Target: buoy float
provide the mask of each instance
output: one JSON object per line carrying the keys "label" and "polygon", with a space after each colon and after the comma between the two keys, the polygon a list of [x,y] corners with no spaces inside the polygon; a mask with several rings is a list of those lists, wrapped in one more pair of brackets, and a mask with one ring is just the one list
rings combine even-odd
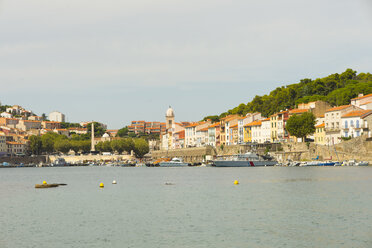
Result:
{"label": "buoy float", "polygon": [[234,182],[235,185],[238,185],[239,183],[238,179],[237,181],[236,179]]}
{"label": "buoy float", "polygon": [[42,184],[44,184],[44,185],[48,183],[45,181],[43,181]]}
{"label": "buoy float", "polygon": [[99,187],[103,188],[104,186],[104,184],[102,183],[100,183]]}
{"label": "buoy float", "polygon": [[112,184],[117,184],[116,180],[113,180]]}

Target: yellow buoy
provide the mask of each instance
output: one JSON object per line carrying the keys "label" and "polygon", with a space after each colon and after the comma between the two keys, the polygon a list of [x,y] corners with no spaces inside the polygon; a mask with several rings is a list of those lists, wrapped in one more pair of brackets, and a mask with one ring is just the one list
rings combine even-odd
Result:
{"label": "yellow buoy", "polygon": [[235,185],[238,185],[239,183],[238,179],[237,181],[236,179],[234,182]]}
{"label": "yellow buoy", "polygon": [[48,183],[45,181],[43,181],[42,184],[46,185]]}
{"label": "yellow buoy", "polygon": [[103,188],[104,186],[104,184],[102,183],[100,183],[99,187]]}

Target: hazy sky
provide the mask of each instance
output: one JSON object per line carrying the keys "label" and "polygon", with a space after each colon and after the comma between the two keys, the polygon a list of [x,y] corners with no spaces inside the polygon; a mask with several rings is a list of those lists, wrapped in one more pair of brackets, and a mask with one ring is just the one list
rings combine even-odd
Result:
{"label": "hazy sky", "polygon": [[109,128],[121,128],[133,120],[163,121],[168,104],[174,108],[177,121],[197,121],[208,115],[221,113],[243,102],[247,103],[257,94],[264,94],[279,86],[297,82],[303,78],[315,78],[352,68],[360,72],[372,72],[372,5],[370,0],[279,0],[131,0],[52,0],[0,0],[0,101],[5,104],[19,104],[40,115],[56,110],[63,112],[70,122],[97,120],[108,124]]}

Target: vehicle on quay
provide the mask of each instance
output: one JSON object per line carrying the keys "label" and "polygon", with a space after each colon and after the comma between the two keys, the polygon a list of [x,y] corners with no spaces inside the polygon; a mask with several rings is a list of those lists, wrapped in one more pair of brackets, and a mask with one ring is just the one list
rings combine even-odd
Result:
{"label": "vehicle on quay", "polygon": [[219,167],[247,167],[266,166],[272,166],[277,165],[277,161],[273,160],[273,158],[269,156],[261,156],[257,154],[249,152],[248,153],[242,154],[236,154],[229,156],[222,156],[213,161],[214,166]]}
{"label": "vehicle on quay", "polygon": [[159,167],[184,167],[189,166],[189,164],[184,162],[183,162],[181,158],[176,158],[176,157],[171,160],[169,161],[163,161],[159,163]]}

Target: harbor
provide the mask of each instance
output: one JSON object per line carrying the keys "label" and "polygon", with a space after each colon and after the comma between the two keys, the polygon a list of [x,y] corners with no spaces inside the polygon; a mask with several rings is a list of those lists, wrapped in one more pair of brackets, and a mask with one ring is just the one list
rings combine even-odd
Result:
{"label": "harbor", "polygon": [[[22,168],[0,170],[0,195],[3,200],[1,205],[0,224],[7,227],[7,232],[0,232],[0,246],[17,248],[24,247],[124,247],[146,248],[151,247],[259,247],[261,243],[265,247],[369,247],[371,243],[370,234],[372,219],[371,205],[372,167],[279,167],[231,168],[198,167],[162,168],[87,166],[89,167]],[[66,183],[67,186],[45,189],[35,189],[33,185],[44,181],[51,183]]]}

